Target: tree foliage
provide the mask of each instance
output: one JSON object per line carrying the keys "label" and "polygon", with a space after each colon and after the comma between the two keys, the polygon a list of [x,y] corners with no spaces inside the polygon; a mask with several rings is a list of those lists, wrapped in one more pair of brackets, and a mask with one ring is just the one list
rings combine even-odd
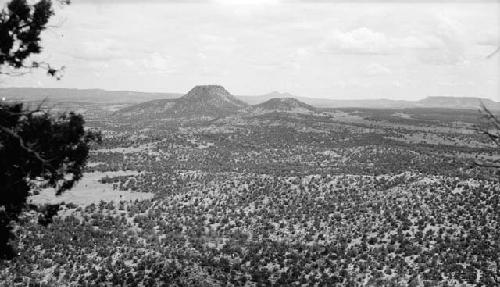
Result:
{"label": "tree foliage", "polygon": [[48,0],[41,0],[32,5],[26,0],[11,0],[0,12],[0,68],[5,67],[10,67],[10,71],[4,71],[0,70],[0,74],[21,75],[35,68],[44,68],[49,75],[59,78],[61,69],[56,69],[44,62],[35,61],[27,62],[31,55],[40,53],[42,51],[41,42],[41,34],[47,27],[49,20],[54,13],[52,7],[52,1]]}
{"label": "tree foliage", "polygon": [[[20,214],[27,209],[39,209],[26,203],[35,182],[43,183],[46,187],[55,187],[57,195],[71,188],[81,178],[88,155],[91,142],[100,141],[100,133],[85,130],[83,116],[73,113],[54,115],[39,108],[27,108],[21,103],[2,103],[0,105],[0,258],[11,258],[14,254],[14,250],[9,244],[14,237],[13,231],[13,223],[18,220]],[[50,17],[54,14],[51,0],[39,0],[33,4],[25,0],[10,0],[0,12],[0,74],[18,75],[35,68],[45,68],[50,76],[60,78],[59,70],[52,68],[49,64],[30,60],[30,56],[41,52],[41,34],[47,27]],[[38,221],[46,225],[57,212],[58,205],[45,206],[40,210],[44,216]],[[2,68],[8,68],[11,72],[3,72]]]}
{"label": "tree foliage", "polygon": [[[41,181],[47,186],[54,187],[57,195],[69,189],[81,178],[89,150],[89,143],[100,140],[100,134],[93,131],[85,131],[83,116],[72,113],[53,116],[48,112],[40,109],[25,109],[22,103],[10,104],[1,103],[0,108],[0,198],[0,216],[0,250],[7,250],[8,240],[12,238],[11,229],[11,222],[17,219],[19,214],[28,208],[26,201],[33,186],[33,181]],[[46,208],[47,212],[53,213],[53,208]]]}

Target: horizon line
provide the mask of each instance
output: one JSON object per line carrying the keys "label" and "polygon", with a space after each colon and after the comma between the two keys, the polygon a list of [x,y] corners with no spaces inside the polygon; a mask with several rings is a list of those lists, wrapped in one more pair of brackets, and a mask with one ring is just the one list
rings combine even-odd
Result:
{"label": "horizon line", "polygon": [[[360,101],[381,100],[400,101],[413,102],[417,102],[429,98],[450,98],[473,99],[477,99],[488,100],[492,101],[496,103],[500,103],[500,99],[497,100],[492,98],[485,97],[463,96],[428,96],[417,99],[394,99],[385,97],[371,98],[348,99],[344,98],[324,98],[318,97],[298,96],[292,93],[285,91],[273,90],[267,93],[250,95],[246,94],[237,94],[229,93],[235,96],[246,97],[259,97],[268,95],[272,93],[286,94],[290,95],[294,98],[302,98],[323,100],[342,101]],[[0,90],[9,89],[30,89],[37,90],[35,89],[44,90],[74,90],[83,91],[98,90],[108,92],[131,92],[147,94],[172,94],[185,95],[187,92],[143,91],[133,90],[112,90],[101,88],[77,88],[55,87],[0,87]],[[212,84],[224,87],[223,85],[217,84]],[[192,87],[200,86],[196,85]]]}

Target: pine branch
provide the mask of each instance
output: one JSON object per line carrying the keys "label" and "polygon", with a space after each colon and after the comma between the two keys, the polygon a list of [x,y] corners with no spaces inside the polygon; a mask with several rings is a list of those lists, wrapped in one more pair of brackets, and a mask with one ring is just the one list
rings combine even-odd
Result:
{"label": "pine branch", "polygon": [[22,148],[26,151],[31,154],[38,160],[42,163],[43,166],[47,166],[50,165],[48,160],[44,159],[40,154],[29,147],[25,144],[23,139],[16,133],[10,129],[2,126],[0,126],[0,130],[9,135],[17,139],[21,148]]}
{"label": "pine branch", "polygon": [[15,71],[9,71],[5,72],[0,70],[0,75],[4,75],[14,77],[18,77],[26,75],[30,73],[35,69],[42,69],[46,70],[47,74],[50,76],[54,77],[58,80],[60,80],[64,74],[65,66],[61,66],[60,68],[55,68],[51,66],[48,63],[44,62],[38,62],[34,61],[29,65],[24,65],[15,68]]}

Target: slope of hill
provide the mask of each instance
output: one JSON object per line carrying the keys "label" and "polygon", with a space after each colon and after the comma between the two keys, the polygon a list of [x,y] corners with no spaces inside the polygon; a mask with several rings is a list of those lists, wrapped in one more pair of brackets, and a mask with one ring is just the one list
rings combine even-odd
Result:
{"label": "slope of hill", "polygon": [[317,107],[326,108],[356,108],[379,109],[394,109],[409,108],[414,106],[413,102],[401,100],[395,100],[380,98],[382,99],[371,99],[349,100],[338,100],[315,98],[311,98],[306,100],[306,98],[301,98],[305,102]]}
{"label": "slope of hill", "polygon": [[126,107],[119,110],[115,113],[115,116],[133,117],[138,116],[144,116],[153,117],[161,115],[170,112],[171,108],[175,105],[176,101],[175,99],[160,99],[158,100],[154,100],[141,103]]}
{"label": "slope of hill", "polygon": [[56,88],[0,88],[0,98],[4,98],[7,100],[38,101],[47,100],[51,102],[79,102],[102,103],[138,103],[158,99],[169,99],[181,97],[181,94],[175,93],[154,93],[130,91],[110,91],[99,89],[78,89]]}
{"label": "slope of hill", "polygon": [[350,100],[345,100],[322,98],[318,98],[296,97],[289,93],[283,92],[272,92],[267,94],[255,96],[238,96],[238,98],[252,105],[259,104],[274,98],[294,98],[306,104],[319,108],[343,108],[348,107],[371,108],[405,108],[414,106],[414,102],[407,101],[384,99],[372,99]]}
{"label": "slope of hill", "polygon": [[428,97],[418,101],[382,99],[337,100],[339,99],[318,98],[294,97],[288,93],[273,92],[268,94],[257,96],[241,96],[237,97],[253,105],[262,103],[273,98],[289,98],[293,97],[309,105],[319,108],[351,108],[394,109],[417,108],[434,108],[457,109],[471,109],[476,110],[481,107],[481,103],[491,110],[500,110],[500,102],[496,102],[486,98],[464,97]]}
{"label": "slope of hill", "polygon": [[265,102],[251,107],[250,110],[252,113],[256,113],[258,114],[274,112],[287,113],[293,113],[308,114],[315,113],[317,109],[312,106],[302,102],[295,98],[274,98],[270,99]]}
{"label": "slope of hill", "polygon": [[500,110],[500,103],[491,100],[486,98],[464,97],[427,97],[417,102],[416,105],[420,107],[435,107],[453,109],[480,109],[482,104],[489,109],[496,110]]}
{"label": "slope of hill", "polygon": [[[200,105],[209,104],[208,108],[217,103],[231,110],[234,106],[243,107],[248,103],[252,105],[259,104],[274,98],[295,98],[304,103],[319,108],[363,108],[386,109],[419,108],[473,109],[477,110],[482,103],[491,110],[500,111],[500,103],[486,98],[464,97],[430,97],[417,101],[381,99],[342,100],[323,98],[313,98],[297,97],[285,92],[274,92],[257,96],[231,96],[222,86],[196,86],[191,92],[190,100],[186,98],[182,100],[186,106],[178,110],[189,112],[200,107],[186,107],[190,104]],[[179,99],[183,94],[175,93],[154,93],[130,91],[110,91],[99,89],[77,89],[55,88],[0,88],[0,99],[4,98],[8,101],[21,101],[38,103],[46,99],[50,105],[64,103],[68,107],[72,103],[87,103],[96,105],[103,104],[101,108],[107,110],[114,110],[118,107],[122,107],[145,102],[157,100],[160,104],[164,102],[163,107],[170,105],[170,99]],[[200,95],[207,95],[207,98],[200,98]],[[220,102],[215,95],[221,95]]]}
{"label": "slope of hill", "polygon": [[238,99],[232,95],[225,89],[221,86],[215,85],[201,85],[193,88],[185,95],[177,99],[166,99],[150,101],[125,108],[118,111],[115,116],[135,117],[168,118],[187,118],[191,119],[202,118],[214,118],[223,117],[236,112],[240,109],[246,107],[246,103]]}
{"label": "slope of hill", "polygon": [[262,103],[269,100],[273,98],[298,98],[293,95],[289,93],[285,92],[282,92],[274,91],[269,93],[261,95],[249,96],[235,96],[238,98],[251,105],[254,105]]}
{"label": "slope of hill", "polygon": [[248,105],[232,95],[224,88],[218,85],[200,85],[193,88],[176,102],[175,108],[177,112],[186,114],[193,113],[210,114],[214,116],[218,116],[227,112],[233,112]]}

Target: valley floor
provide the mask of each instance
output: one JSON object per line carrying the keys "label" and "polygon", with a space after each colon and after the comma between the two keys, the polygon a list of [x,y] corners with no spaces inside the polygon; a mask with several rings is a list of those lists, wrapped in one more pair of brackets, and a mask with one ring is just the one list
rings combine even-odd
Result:
{"label": "valley floor", "polygon": [[90,121],[105,131],[105,142],[92,152],[86,176],[77,188],[61,198],[48,197],[45,192],[33,198],[39,202],[65,202],[59,215],[49,227],[38,226],[35,216],[27,213],[18,231],[20,256],[10,262],[0,262],[0,285],[30,286],[124,286],[330,286],[496,286],[500,284],[500,186],[498,172],[472,165],[474,159],[499,157],[498,150],[471,128],[472,121],[458,121],[441,113],[406,110],[383,114],[375,110],[346,110],[319,115],[267,114],[244,117],[230,117],[202,122],[155,121],[123,122],[102,118]]}

